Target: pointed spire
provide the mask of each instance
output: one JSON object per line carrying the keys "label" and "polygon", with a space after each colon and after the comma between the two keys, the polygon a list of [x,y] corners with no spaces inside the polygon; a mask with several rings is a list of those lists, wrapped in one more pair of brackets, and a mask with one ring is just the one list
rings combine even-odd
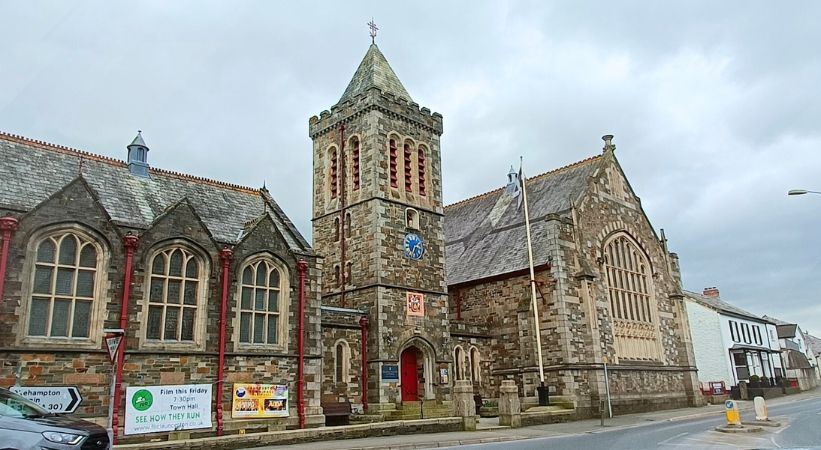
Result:
{"label": "pointed spire", "polygon": [[372,43],[341,98],[340,97],[339,103],[349,100],[373,87],[380,89],[384,93],[389,93],[412,102],[412,99],[402,84],[384,56],[375,43]]}
{"label": "pointed spire", "polygon": [[147,147],[141,135],[141,130],[138,130],[138,133],[130,145],[133,146],[133,145],[137,145],[145,147]]}

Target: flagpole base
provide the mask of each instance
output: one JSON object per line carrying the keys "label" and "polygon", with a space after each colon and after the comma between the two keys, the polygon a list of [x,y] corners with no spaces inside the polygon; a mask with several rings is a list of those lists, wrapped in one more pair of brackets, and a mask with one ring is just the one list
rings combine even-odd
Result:
{"label": "flagpole base", "polygon": [[538,398],[539,402],[539,406],[549,406],[549,398],[548,387],[543,383],[537,387]]}

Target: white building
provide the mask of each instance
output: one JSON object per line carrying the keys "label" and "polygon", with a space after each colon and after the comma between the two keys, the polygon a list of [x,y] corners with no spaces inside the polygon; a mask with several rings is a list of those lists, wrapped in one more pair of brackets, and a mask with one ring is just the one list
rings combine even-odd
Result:
{"label": "white building", "polygon": [[807,390],[819,385],[819,365],[814,351],[805,339],[805,335],[798,324],[793,324],[768,316],[763,316],[768,320],[776,323],[777,333],[781,350],[781,357],[786,373],[786,377],[795,380],[801,390]]}
{"label": "white building", "polygon": [[776,325],[769,321],[719,299],[719,291],[715,288],[706,288],[703,294],[684,291],[686,307],[689,321],[699,380],[705,393],[716,394],[725,393],[740,381],[748,381],[754,375],[773,383],[777,377],[783,377],[783,371]]}

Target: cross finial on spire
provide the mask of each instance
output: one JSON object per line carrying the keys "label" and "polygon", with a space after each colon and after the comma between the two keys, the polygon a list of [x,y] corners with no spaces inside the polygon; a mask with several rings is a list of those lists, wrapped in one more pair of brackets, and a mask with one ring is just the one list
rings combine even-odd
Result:
{"label": "cross finial on spire", "polygon": [[370,29],[370,33],[369,33],[372,39],[372,43],[375,43],[375,38],[379,29],[375,23],[374,24],[373,17],[370,22],[366,25],[368,25]]}

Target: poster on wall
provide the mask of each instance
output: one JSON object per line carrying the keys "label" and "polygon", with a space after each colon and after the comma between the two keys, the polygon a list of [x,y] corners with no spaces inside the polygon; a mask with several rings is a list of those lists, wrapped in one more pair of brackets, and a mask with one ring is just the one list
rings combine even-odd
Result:
{"label": "poster on wall", "polygon": [[407,314],[411,316],[424,316],[424,295],[420,293],[407,292]]}
{"label": "poster on wall", "polygon": [[130,386],[126,388],[125,435],[206,428],[211,428],[212,384],[197,384],[195,385],[173,385],[134,387]]}
{"label": "poster on wall", "polygon": [[288,385],[255,384],[238,384],[233,385],[232,418],[257,418],[286,417],[289,415],[288,394]]}

